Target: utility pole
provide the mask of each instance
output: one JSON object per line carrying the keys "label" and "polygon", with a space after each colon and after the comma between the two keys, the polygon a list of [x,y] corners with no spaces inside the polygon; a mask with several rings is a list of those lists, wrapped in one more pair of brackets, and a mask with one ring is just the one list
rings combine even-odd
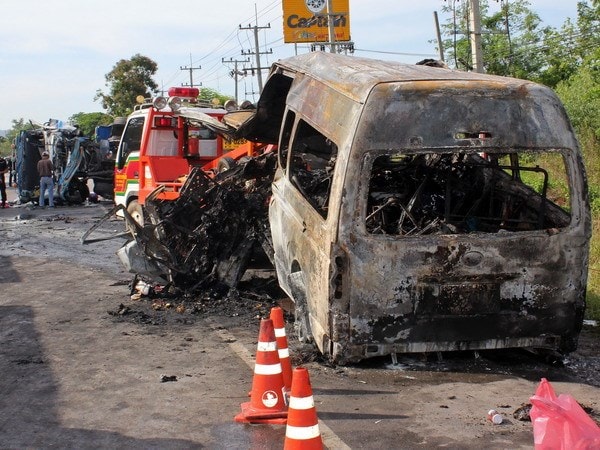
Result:
{"label": "utility pole", "polygon": [[[189,80],[190,80],[189,84],[190,88],[195,86],[193,80],[193,71],[196,70],[200,70],[202,66],[194,67],[193,66],[191,53],[190,55],[190,66],[188,67],[184,66],[180,66],[180,70],[185,70],[189,71]],[[196,85],[201,87],[202,83],[201,83],[200,83]],[[182,86],[186,86],[186,84],[182,82]]]}
{"label": "utility pole", "polygon": [[438,45],[439,57],[440,61],[444,62],[444,52],[443,41],[442,41],[440,28],[438,16],[437,11],[434,11],[433,15],[434,15],[435,26]]}
{"label": "utility pole", "polygon": [[327,11],[328,31],[328,35],[330,46],[330,53],[336,53],[335,38],[335,28],[333,18],[333,13],[332,0],[327,0]]}
{"label": "utility pole", "polygon": [[473,66],[474,71],[478,73],[483,73],[483,64],[481,38],[481,17],[480,13],[479,0],[469,0],[470,8],[470,13],[469,18],[471,31],[470,38]]}
{"label": "utility pole", "polygon": [[238,76],[246,74],[243,72],[238,70],[238,63],[247,63],[251,61],[248,57],[244,60],[234,60],[231,57],[227,62],[223,57],[221,62],[225,64],[234,63],[234,70],[230,71],[230,75],[234,78],[235,82],[235,100],[238,104]]}
{"label": "utility pole", "polygon": [[242,50],[241,54],[245,56],[254,54],[256,58],[256,68],[250,68],[250,70],[257,70],[259,92],[261,92],[263,87],[262,80],[262,70],[260,56],[262,54],[272,54],[272,49],[266,52],[260,52],[259,46],[258,33],[259,29],[266,29],[270,28],[270,23],[265,27],[253,26],[249,25],[246,27],[239,26],[240,30],[254,30],[255,48],[254,52],[250,50],[246,51]]}

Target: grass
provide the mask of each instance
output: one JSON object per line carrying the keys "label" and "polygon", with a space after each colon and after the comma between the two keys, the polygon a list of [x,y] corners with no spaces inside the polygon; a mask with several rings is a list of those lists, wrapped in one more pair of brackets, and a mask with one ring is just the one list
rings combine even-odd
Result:
{"label": "grass", "polygon": [[592,212],[592,236],[590,244],[590,250],[587,293],[586,301],[587,305],[585,317],[588,319],[600,320],[600,143],[595,137],[592,131],[580,131],[579,136],[578,135],[583,154],[588,178],[588,183],[590,195],[590,201]]}

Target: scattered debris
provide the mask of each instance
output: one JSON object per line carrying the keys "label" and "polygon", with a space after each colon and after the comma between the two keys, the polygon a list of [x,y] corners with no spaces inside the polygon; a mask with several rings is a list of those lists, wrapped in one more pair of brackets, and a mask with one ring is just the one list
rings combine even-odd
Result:
{"label": "scattered debris", "polygon": [[178,381],[177,376],[175,375],[166,375],[162,374],[160,378],[160,382],[174,382]]}
{"label": "scattered debris", "polygon": [[532,405],[529,403],[525,403],[527,404],[523,404],[513,412],[513,417],[517,420],[530,422],[531,420],[530,416],[530,412]]}

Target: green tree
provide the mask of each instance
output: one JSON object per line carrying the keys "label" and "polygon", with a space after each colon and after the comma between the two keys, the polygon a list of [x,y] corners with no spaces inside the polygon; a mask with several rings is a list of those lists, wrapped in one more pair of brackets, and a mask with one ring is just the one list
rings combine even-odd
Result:
{"label": "green tree", "polygon": [[565,105],[574,126],[580,133],[593,136],[595,146],[600,140],[600,0],[593,0],[592,5],[582,2],[578,2],[578,16],[576,27],[568,20],[562,29],[568,28],[572,31],[569,35],[569,39],[564,40],[562,53],[564,61],[550,60],[546,74],[547,79],[554,76],[556,91]]}
{"label": "green tree", "polygon": [[[521,78],[534,78],[543,67],[544,61],[536,49],[542,44],[544,32],[550,32],[550,28],[540,29],[541,22],[538,15],[529,9],[529,4],[527,0],[502,1],[500,10],[493,14],[489,14],[489,5],[487,0],[480,0],[483,62],[485,72],[505,76],[513,76]],[[468,2],[464,1],[460,4],[454,1],[443,8],[444,13],[450,13],[450,19],[443,26],[444,34],[451,37],[443,42],[449,56],[450,65],[458,69],[467,70],[472,70],[472,55],[471,55]]]}
{"label": "green tree", "polygon": [[577,69],[580,63],[580,59],[576,52],[577,33],[577,28],[568,18],[560,30],[552,29],[546,29],[544,32],[543,44],[539,49],[539,56],[544,58],[545,64],[534,80],[554,88],[560,81],[568,79]]}
{"label": "green tree", "polygon": [[598,143],[600,140],[600,68],[586,63],[573,75],[568,80],[559,82],[556,89],[568,112],[570,118],[575,128],[579,130],[587,129],[592,132]]}
{"label": "green tree", "polygon": [[84,135],[89,137],[93,137],[95,133],[95,128],[100,125],[110,125],[113,120],[112,116],[101,112],[89,113],[85,113],[81,112],[73,115],[69,118],[73,123],[77,124],[82,131]]}
{"label": "green tree", "polygon": [[93,100],[101,100],[102,106],[111,116],[126,116],[132,111],[136,102],[136,98],[141,95],[145,98],[150,97],[158,92],[158,86],[152,77],[156,73],[158,66],[154,60],[136,53],[131,59],[127,60],[123,59],[116,63],[112,70],[105,75],[106,85],[109,89],[108,95],[98,89]]}
{"label": "green tree", "polygon": [[[200,93],[198,99],[202,101],[210,102],[214,104],[221,105],[225,105],[223,104],[228,100],[232,97],[224,95],[213,89],[209,88],[201,88]],[[218,101],[218,103],[215,102]]]}
{"label": "green tree", "polygon": [[8,156],[12,153],[11,145],[14,141],[14,140],[21,130],[34,128],[38,127],[29,122],[26,122],[24,118],[19,119],[13,119],[11,129],[7,131],[6,137],[0,143],[0,155]]}

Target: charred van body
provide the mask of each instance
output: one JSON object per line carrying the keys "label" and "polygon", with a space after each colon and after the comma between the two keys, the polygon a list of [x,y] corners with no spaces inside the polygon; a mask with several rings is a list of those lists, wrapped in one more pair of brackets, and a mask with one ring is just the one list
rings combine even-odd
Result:
{"label": "charred van body", "polygon": [[302,339],[313,339],[323,353],[340,363],[399,352],[421,352],[518,347],[535,347],[567,352],[576,348],[585,306],[589,241],[591,230],[586,178],[578,144],[561,103],[551,90],[528,81],[314,52],[275,63],[252,118],[241,121],[238,130],[247,139],[278,144],[279,152],[269,213],[275,263],[280,284],[296,304],[297,328]]}

